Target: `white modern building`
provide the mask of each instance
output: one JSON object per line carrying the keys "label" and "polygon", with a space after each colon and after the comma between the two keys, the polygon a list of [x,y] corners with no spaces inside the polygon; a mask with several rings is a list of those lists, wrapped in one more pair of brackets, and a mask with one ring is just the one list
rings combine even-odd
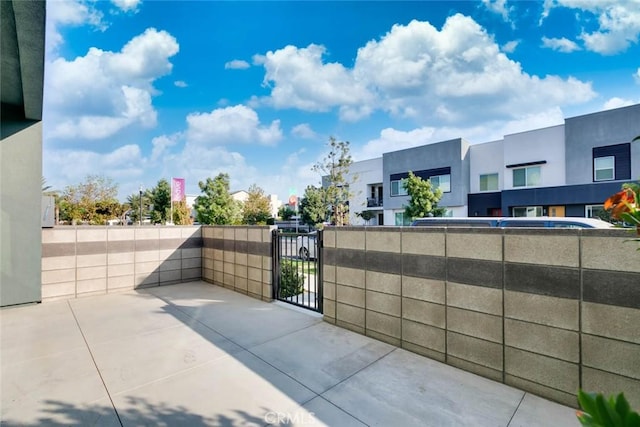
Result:
{"label": "white modern building", "polygon": [[[351,163],[346,180],[349,184],[349,191],[352,196],[349,201],[349,224],[354,225],[384,225],[383,199],[384,197],[382,180],[383,174],[382,170],[383,159],[381,157],[372,159]],[[365,221],[359,214],[365,211],[371,212],[371,219]]]}
{"label": "white modern building", "polygon": [[404,217],[404,207],[409,199],[401,184],[410,171],[424,179],[431,179],[432,184],[444,192],[438,206],[446,208],[449,216],[553,216],[592,217],[602,210],[603,200],[618,191],[623,183],[640,178],[640,141],[633,141],[640,133],[640,104],[565,119],[565,124],[506,135],[503,139],[473,145],[461,138],[429,144],[382,154],[382,158],[354,162],[350,169],[351,175],[359,175],[353,185],[353,196],[350,202],[351,224],[364,224],[362,220],[354,215],[365,209],[371,211],[375,219],[369,225],[408,225],[409,219]]}

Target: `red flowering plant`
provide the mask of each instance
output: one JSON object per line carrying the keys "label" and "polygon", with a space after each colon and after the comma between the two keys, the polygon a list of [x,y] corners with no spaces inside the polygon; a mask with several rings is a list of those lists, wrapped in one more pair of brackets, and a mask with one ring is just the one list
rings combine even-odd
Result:
{"label": "red flowering plant", "polygon": [[[611,218],[621,221],[634,227],[638,236],[640,236],[640,181],[639,183],[624,184],[622,190],[608,198],[604,204],[604,210],[611,210]],[[640,238],[632,240],[640,241]]]}

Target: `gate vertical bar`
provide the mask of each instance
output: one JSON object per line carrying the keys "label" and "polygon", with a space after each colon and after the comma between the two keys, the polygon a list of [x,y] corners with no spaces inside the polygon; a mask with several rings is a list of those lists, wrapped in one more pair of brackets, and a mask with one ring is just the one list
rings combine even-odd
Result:
{"label": "gate vertical bar", "polygon": [[279,248],[280,244],[278,230],[274,229],[271,233],[272,245],[271,244],[272,266],[272,299],[277,300],[279,295],[280,271],[280,252]]}
{"label": "gate vertical bar", "polygon": [[316,284],[317,288],[316,297],[317,310],[319,313],[323,313],[323,247],[324,249],[323,240],[323,230],[318,230],[316,242]]}

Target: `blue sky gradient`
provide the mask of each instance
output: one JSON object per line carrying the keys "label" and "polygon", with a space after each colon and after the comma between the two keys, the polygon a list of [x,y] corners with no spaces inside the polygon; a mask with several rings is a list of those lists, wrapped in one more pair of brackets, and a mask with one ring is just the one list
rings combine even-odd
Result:
{"label": "blue sky gradient", "polygon": [[105,1],[48,1],[44,109],[44,177],[56,189],[81,182],[87,174],[105,174],[119,184],[120,198],[155,185],[160,178],[184,177],[188,194],[199,194],[197,182],[224,172],[230,173],[232,190],[246,189],[254,183],[286,200],[292,187],[301,195],[307,185],[321,182],[310,167],[325,156],[328,137],[350,141],[354,160],[364,160],[391,151],[463,136],[471,143],[489,142],[507,134],[560,124],[564,118],[640,102],[640,0],[452,1],[373,2],[215,1],[157,1],[121,0]]}

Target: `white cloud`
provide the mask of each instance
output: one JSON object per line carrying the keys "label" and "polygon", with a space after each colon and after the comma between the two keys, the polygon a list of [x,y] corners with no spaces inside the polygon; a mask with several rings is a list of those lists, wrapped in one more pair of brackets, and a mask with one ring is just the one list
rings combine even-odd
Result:
{"label": "white cloud", "polygon": [[189,85],[184,81],[180,80],[178,80],[174,82],[174,84],[175,86],[181,88],[185,88]]}
{"label": "white cloud", "polygon": [[520,40],[515,40],[505,43],[502,47],[502,51],[505,53],[513,53],[516,49],[520,43]]}
{"label": "white cloud", "polygon": [[156,79],[171,72],[172,65],[169,59],[178,52],[179,46],[175,38],[165,31],[158,31],[151,28],[128,42],[120,52],[103,51],[97,48],[90,48],[87,54],[69,61],[63,58],[58,58],[47,64],[45,79],[45,114],[47,118],[45,129],[47,136],[62,138],[102,139],[113,135],[122,129],[136,123],[147,128],[155,126],[157,114],[152,105],[153,83]]}
{"label": "white cloud", "polygon": [[140,0],[111,0],[114,5],[115,5],[121,10],[125,12],[137,12],[138,5],[142,3],[142,1]]}
{"label": "white cloud", "polygon": [[505,22],[510,22],[509,16],[511,9],[506,5],[507,1],[505,0],[482,0],[482,2],[485,6],[489,10],[501,16]]}
{"label": "white cloud", "polygon": [[277,108],[296,108],[308,111],[327,111],[331,108],[339,106],[347,108],[360,106],[372,101],[373,97],[362,82],[349,70],[339,63],[323,63],[323,57],[327,50],[322,46],[312,44],[305,48],[299,48],[290,45],[274,52],[269,50],[265,56],[254,56],[254,63],[263,65],[266,71],[263,84],[272,88],[270,101]]}
{"label": "white cloud", "polygon": [[570,53],[581,49],[576,43],[566,38],[552,38],[542,37],[542,46],[554,50],[565,53]]}
{"label": "white cloud", "polygon": [[188,127],[187,132],[187,138],[190,143],[212,146],[242,143],[253,143],[267,145],[272,145],[278,142],[282,137],[279,120],[273,120],[269,126],[261,125],[257,113],[252,109],[242,105],[216,109],[209,113],[194,113],[187,116]]}
{"label": "white cloud", "polygon": [[299,138],[306,139],[313,139],[317,137],[316,133],[307,122],[294,126],[291,131],[291,134]]}
{"label": "white cloud", "polygon": [[311,164],[304,163],[301,151],[295,152],[283,159],[281,164],[271,163],[267,171],[258,168],[248,163],[246,158],[241,154],[223,147],[194,147],[186,148],[179,154],[165,157],[165,164],[163,176],[178,176],[186,178],[187,191],[199,193],[197,185],[198,181],[203,181],[208,177],[214,177],[220,173],[228,173],[230,177],[230,187],[232,191],[247,190],[251,184],[256,184],[262,188],[266,194],[277,194],[281,200],[286,200],[289,188],[295,188],[298,194],[302,195],[307,185],[319,184],[319,176],[311,170]]}
{"label": "white cloud", "polygon": [[81,0],[61,0],[57,1],[47,1],[46,26],[46,34],[45,43],[47,52],[53,52],[64,41],[59,31],[60,27],[65,26],[76,26],[89,25],[101,31],[106,30],[107,25],[103,20],[103,14],[99,11],[95,9],[91,3],[87,3]]}
{"label": "white cloud", "polygon": [[226,63],[225,64],[225,69],[246,69],[250,67],[250,65],[247,61],[235,59]]}
{"label": "white cloud", "polygon": [[639,102],[640,101],[635,101],[627,99],[623,99],[618,97],[613,97],[606,101],[603,106],[603,110],[607,110],[619,108],[627,106],[633,105]]}
{"label": "white cloud", "polygon": [[435,133],[435,128],[429,127],[424,127],[408,131],[404,131],[388,128],[381,130],[379,138],[370,141],[362,147],[354,150],[353,158],[357,160],[364,160],[379,157],[384,153],[395,151],[418,146],[424,145],[430,142],[436,142],[432,139]]}
{"label": "white cloud", "polygon": [[[49,184],[61,192],[69,183],[74,185],[84,181],[87,175],[100,174],[113,179],[115,183],[129,182],[134,183],[141,179],[146,161],[143,157],[139,146],[131,144],[122,146],[110,152],[102,153],[86,150],[44,150],[43,157],[43,170]],[[127,195],[120,187],[120,196]]]}
{"label": "white cloud", "polygon": [[380,41],[371,41],[358,51],[354,74],[376,88],[380,101],[380,107],[395,114],[407,117],[415,117],[420,124],[437,122],[474,124],[493,118],[512,119],[544,109],[551,103],[560,105],[585,102],[595,96],[590,83],[585,83],[571,77],[566,80],[556,76],[532,76],[524,72],[519,63],[511,60],[501,51],[491,36],[471,18],[458,14],[448,18],[440,32],[427,22],[413,21],[406,26],[396,25]]}
{"label": "white cloud", "polygon": [[440,126],[436,127],[424,127],[406,131],[388,128],[382,130],[379,137],[369,141],[361,147],[354,150],[353,156],[355,160],[364,160],[379,157],[384,153],[448,140],[458,138],[462,138],[471,143],[482,143],[502,139],[505,135],[557,125],[564,123],[564,116],[560,108],[552,108],[536,113],[530,114],[514,120],[506,121],[491,121],[473,126],[455,127]]}
{"label": "white cloud", "polygon": [[574,9],[587,14],[586,19],[595,16],[598,22],[598,29],[591,32],[584,31],[579,37],[583,42],[586,49],[605,55],[611,55],[625,51],[633,44],[637,44],[640,33],[640,0],[627,0],[623,1],[615,0],[545,0],[543,19],[547,16],[552,8],[559,7]]}
{"label": "white cloud", "polygon": [[151,161],[155,162],[167,154],[170,148],[178,144],[183,135],[181,133],[177,133],[172,135],[163,135],[156,137],[152,139],[152,147]]}
{"label": "white cloud", "polygon": [[[510,59],[490,35],[471,18],[458,14],[448,18],[440,31],[428,22],[413,21],[406,25],[394,25],[389,32],[379,39],[370,41],[358,50],[353,68],[348,68],[339,63],[325,63],[326,50],[323,46],[311,45],[305,48],[291,46],[253,58],[255,63],[265,67],[264,85],[271,89],[270,98],[252,99],[252,105],[269,104],[277,108],[295,108],[307,111],[324,112],[337,108],[341,119],[347,121],[355,121],[379,111],[414,120],[419,126],[431,126],[437,123],[449,125],[464,124],[469,126],[495,119],[512,120],[546,110],[549,105],[571,105],[586,102],[595,96],[591,83],[568,77],[530,75],[523,71],[520,64]],[[506,50],[515,47],[513,42]]]}

